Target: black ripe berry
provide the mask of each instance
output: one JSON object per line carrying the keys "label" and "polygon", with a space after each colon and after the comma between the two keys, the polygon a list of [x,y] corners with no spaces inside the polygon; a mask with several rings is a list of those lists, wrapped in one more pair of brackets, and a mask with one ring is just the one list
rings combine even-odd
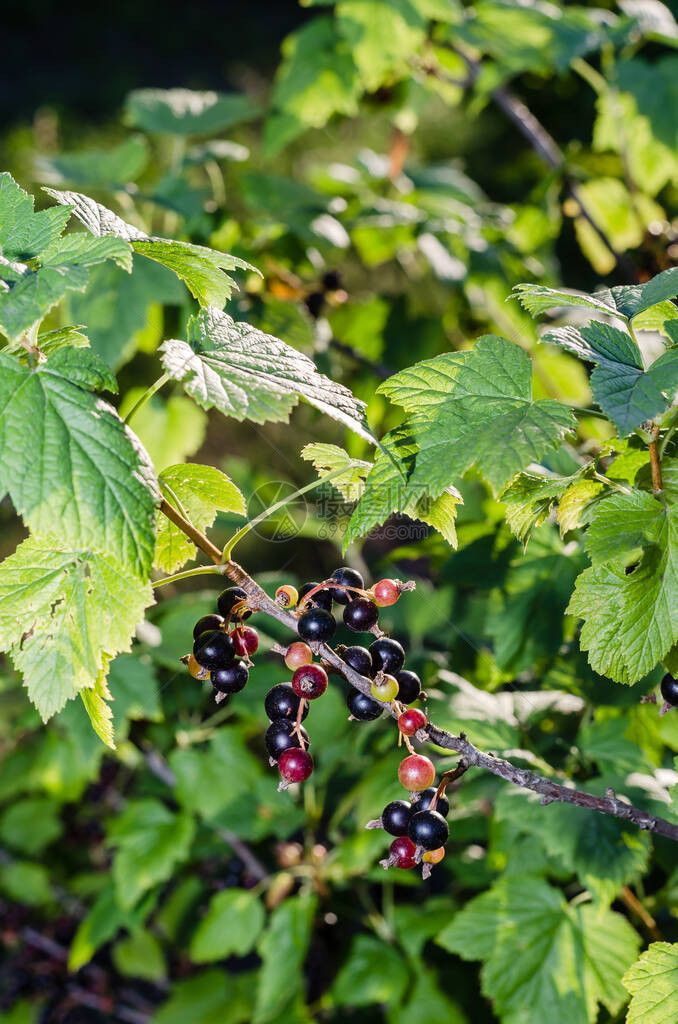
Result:
{"label": "black ripe berry", "polygon": [[419,698],[421,691],[421,682],[419,676],[412,671],[404,669],[394,674],[399,686],[398,700],[404,704],[409,705]]}
{"label": "black ripe berry", "polygon": [[384,708],[383,704],[362,693],[361,691],[352,688],[347,697],[347,706],[353,718],[359,721],[371,721],[380,717]]}
{"label": "black ripe berry", "polygon": [[[296,719],[300,702],[300,698],[295,694],[291,686],[286,683],[280,683],[271,688],[265,696],[265,710],[268,717],[272,721],[280,719]],[[302,720],[308,715],[308,704],[306,704],[302,716]]]}
{"label": "black ripe berry", "polygon": [[193,649],[194,657],[200,666],[211,671],[221,668],[226,668],[233,664],[235,656],[234,644],[231,638],[226,634],[218,630],[208,630],[198,635],[194,642]]}
{"label": "black ripe berry", "polygon": [[298,632],[301,639],[310,642],[324,642],[331,639],[336,629],[336,623],[333,616],[326,610],[319,608],[311,608],[302,614],[298,621]]}
{"label": "black ripe berry", "polygon": [[248,668],[241,662],[237,662],[228,667],[216,669],[211,672],[210,678],[214,688],[223,693],[232,694],[239,692],[244,688],[248,680]]}
{"label": "black ripe berry", "polygon": [[[331,612],[333,595],[330,589],[317,590],[313,595],[305,607],[317,606]],[[298,603],[301,603],[306,594],[318,586],[318,582],[308,582],[299,589],[299,598]]]}
{"label": "black ripe berry", "polygon": [[[332,582],[340,584],[346,587],[364,589],[364,581],[362,575],[357,571],[349,567],[341,567],[336,570],[330,578]],[[345,605],[359,596],[352,590],[347,590],[336,587],[332,587],[333,599],[338,603]]]}
{"label": "black ripe berry", "polygon": [[319,317],[322,311],[324,303],[324,296],[323,292],[312,292],[306,297],[305,304],[311,316],[315,319]]}
{"label": "black ripe berry", "polygon": [[372,672],[372,659],[370,653],[366,648],[359,646],[350,646],[341,653],[342,660],[360,674],[367,677],[371,676]]}
{"label": "black ripe berry", "polygon": [[335,291],[341,287],[341,275],[339,271],[335,270],[326,271],[322,278],[322,284],[324,289],[330,291]]}
{"label": "black ripe berry", "polygon": [[223,629],[224,624],[224,620],[222,616],[214,614],[208,614],[198,620],[194,627],[193,634],[194,641],[202,633],[206,631]]}
{"label": "black ripe berry", "polygon": [[[265,745],[270,757],[276,761],[284,751],[290,748],[301,746],[299,738],[295,731],[295,722],[288,719],[280,719],[272,722],[265,735]],[[302,726],[300,731],[305,743],[308,744],[308,735]]]}
{"label": "black ripe berry", "polygon": [[249,618],[251,614],[251,610],[238,611],[237,613],[233,611],[234,607],[240,603],[247,600],[247,593],[242,587],[234,586],[223,591],[219,596],[217,600],[217,605],[219,613],[225,618],[231,617],[243,620]]}
{"label": "black ripe berry", "polygon": [[[429,787],[419,793],[413,803],[413,811],[417,812],[429,809],[431,802],[437,791],[435,787]],[[446,818],[449,812],[449,800],[442,794],[438,799],[435,808],[442,816]]]}
{"label": "black ripe berry", "polygon": [[678,706],[678,679],[674,678],[671,674],[667,673],[662,679],[660,689],[664,701],[673,706]]}
{"label": "black ripe berry", "polygon": [[404,836],[408,834],[409,823],[412,816],[412,808],[409,802],[402,800],[395,800],[388,804],[382,812],[381,819],[383,828],[390,834],[394,836]]}
{"label": "black ripe berry", "polygon": [[449,837],[449,827],[444,817],[437,811],[424,810],[415,812],[412,816],[408,828],[408,837],[417,845],[421,846],[427,851],[435,850],[444,846]]}
{"label": "black ripe berry", "polygon": [[343,620],[346,626],[352,630],[358,632],[363,632],[368,631],[377,623],[379,614],[378,608],[374,602],[365,598],[358,598],[352,601],[345,607],[343,615]]}
{"label": "black ripe berry", "polygon": [[396,640],[386,637],[381,637],[373,642],[369,649],[372,659],[374,672],[381,671],[387,674],[394,675],[402,669],[405,658],[405,652],[401,644]]}

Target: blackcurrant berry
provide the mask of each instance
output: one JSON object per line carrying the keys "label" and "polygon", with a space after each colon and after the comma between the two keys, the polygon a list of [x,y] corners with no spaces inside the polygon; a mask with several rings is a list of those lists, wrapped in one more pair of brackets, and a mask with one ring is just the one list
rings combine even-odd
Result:
{"label": "blackcurrant berry", "polygon": [[401,783],[406,789],[412,792],[422,791],[429,787],[435,778],[435,768],[430,759],[422,755],[413,754],[406,757],[401,763],[398,769],[398,776]]}
{"label": "blackcurrant berry", "polygon": [[232,694],[239,692],[244,688],[248,680],[248,668],[241,662],[237,662],[228,667],[216,669],[211,672],[210,678],[214,688],[223,693]]}
{"label": "blackcurrant berry", "polygon": [[295,606],[300,598],[296,589],[290,585],[284,585],[277,588],[275,595],[275,599],[277,604],[284,608],[290,608]]}
{"label": "blackcurrant berry", "polygon": [[193,638],[196,639],[203,632],[211,630],[218,630],[223,628],[224,624],[224,620],[221,615],[212,614],[208,614],[199,619],[195,625],[193,631]]}
{"label": "blackcurrant berry", "polygon": [[[296,719],[300,703],[300,699],[288,683],[280,683],[271,688],[266,695],[264,704],[267,717],[273,721],[280,719]],[[306,718],[308,711],[308,704],[306,704],[302,716],[302,720]]]}
{"label": "blackcurrant berry", "polygon": [[345,605],[360,596],[354,592],[356,588],[362,590],[364,589],[364,581],[362,576],[358,571],[348,567],[340,567],[332,573],[330,580],[335,583],[354,589],[341,589],[337,587],[332,588],[333,597],[336,602]]}
{"label": "blackcurrant berry", "polygon": [[[412,802],[413,812],[417,812],[429,809],[432,801],[437,791],[434,786],[427,788],[418,794],[417,798]],[[449,812],[449,801],[443,794],[437,799],[435,810],[446,818]]]}
{"label": "blackcurrant berry", "polygon": [[445,845],[449,837],[449,827],[446,820],[438,811],[425,810],[415,812],[412,816],[408,828],[408,836],[415,844],[421,846],[426,850],[436,850]]}
{"label": "blackcurrant berry", "polygon": [[399,685],[399,689],[398,700],[404,704],[409,705],[419,698],[421,691],[421,682],[417,674],[409,670],[403,670],[393,673]]}
{"label": "blackcurrant berry", "polygon": [[328,685],[327,673],[320,665],[310,664],[296,669],[292,678],[292,687],[297,697],[309,700],[316,699],[324,694]]}
{"label": "blackcurrant berry", "polygon": [[[295,729],[295,722],[289,719],[280,719],[271,722],[265,735],[265,743],[268,754],[274,761],[278,761],[281,754],[286,750],[292,748],[299,748],[301,744]],[[303,727],[299,727],[305,743],[308,743],[308,735]]]}
{"label": "blackcurrant berry", "polygon": [[210,670],[228,667],[234,663],[235,651],[233,641],[227,634],[218,630],[209,630],[200,634],[194,641],[193,652],[195,658],[199,665]]}
{"label": "blackcurrant berry", "polygon": [[409,802],[402,800],[396,800],[389,803],[382,812],[381,819],[383,828],[390,834],[394,836],[404,836],[408,834],[409,823],[412,815],[412,808]]}
{"label": "blackcurrant berry", "polygon": [[236,654],[241,657],[251,656],[257,651],[259,644],[259,636],[256,630],[250,627],[245,627],[232,630],[229,634],[233,640]]}
{"label": "blackcurrant berry", "polygon": [[367,677],[371,676],[372,672],[372,659],[370,653],[366,648],[359,646],[349,646],[341,654],[342,660],[360,674]]}
{"label": "blackcurrant berry", "polygon": [[416,864],[416,845],[407,837],[397,837],[391,844],[389,852],[396,866],[402,869],[412,869]]}
{"label": "blackcurrant berry", "polygon": [[298,621],[298,634],[304,640],[310,642],[325,642],[331,639],[336,629],[336,623],[333,616],[327,611],[321,608],[311,608],[302,614]]}
{"label": "blackcurrant berry", "polygon": [[347,697],[347,704],[349,711],[353,718],[359,721],[371,721],[380,717],[383,711],[383,705],[360,691],[352,688]]}
{"label": "blackcurrant berry", "polygon": [[288,647],[284,657],[285,664],[289,669],[293,671],[300,666],[310,664],[313,659],[313,653],[310,647],[306,644],[302,642],[294,642]]}
{"label": "blackcurrant berry", "polygon": [[331,270],[326,272],[325,272],[322,278],[322,284],[326,291],[337,291],[341,286],[341,275],[339,271],[335,270]]}
{"label": "blackcurrant berry", "polygon": [[412,736],[416,734],[418,730],[424,728],[427,723],[426,715],[421,710],[412,708],[407,710],[400,715],[398,719],[398,728],[403,735]]}
{"label": "blackcurrant berry", "polygon": [[390,579],[383,579],[375,584],[370,588],[376,602],[381,607],[389,606],[395,604],[400,597],[401,589],[398,585],[397,581]]}
{"label": "blackcurrant berry", "polygon": [[358,632],[363,632],[368,631],[377,623],[379,614],[378,608],[374,602],[368,599],[360,597],[346,605],[343,615],[343,620],[346,626],[352,630]]}
{"label": "blackcurrant berry", "polygon": [[[316,606],[320,607],[327,611],[331,611],[332,605],[333,594],[331,589],[322,589],[315,592],[304,607]],[[308,582],[301,587],[299,591],[299,604],[307,594],[320,585],[316,582]]]}
{"label": "blackcurrant berry", "polygon": [[662,679],[660,689],[664,701],[673,706],[678,706],[678,679],[674,678],[671,674],[667,673]]}
{"label": "blackcurrant berry", "polygon": [[379,673],[371,685],[371,694],[374,699],[384,703],[388,703],[396,699],[398,692],[398,684],[394,677],[383,673]]}
{"label": "blackcurrant berry", "polygon": [[405,652],[401,644],[396,640],[386,637],[381,637],[373,642],[369,649],[372,659],[374,672],[381,671],[393,675],[402,669],[405,658]]}
{"label": "blackcurrant berry", "polygon": [[306,297],[305,304],[311,316],[316,320],[320,315],[324,305],[324,294],[321,292],[312,292]]}
{"label": "blackcurrant berry", "polygon": [[252,614],[250,610],[239,610],[235,615],[233,611],[234,607],[240,603],[247,600],[247,593],[242,587],[234,586],[223,591],[219,596],[217,600],[217,604],[219,612],[224,618],[230,617],[240,619],[248,619]]}
{"label": "blackcurrant berry", "polygon": [[284,781],[288,783],[296,783],[304,781],[309,778],[313,770],[313,761],[310,754],[300,748],[293,747],[284,751],[280,756],[278,765],[281,776]]}

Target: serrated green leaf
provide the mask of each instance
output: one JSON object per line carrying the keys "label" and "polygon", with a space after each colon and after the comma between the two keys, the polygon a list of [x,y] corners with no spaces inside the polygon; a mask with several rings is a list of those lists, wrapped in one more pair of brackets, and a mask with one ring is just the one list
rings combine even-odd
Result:
{"label": "serrated green leaf", "polygon": [[91,267],[111,259],[127,272],[131,270],[131,249],[124,240],[117,238],[94,238],[82,232],[54,240],[50,245],[34,257],[31,267],[21,263],[9,263],[0,257],[0,326],[10,341],[18,338],[33,324],[41,319],[70,291],[83,291],[87,285]]}
{"label": "serrated green leaf", "polygon": [[537,877],[508,877],[471,901],[437,938],[441,946],[467,960],[485,960],[480,976],[483,993],[493,1001],[495,1010],[502,1019],[529,1024],[542,1024],[546,1021],[566,1020],[571,1024],[589,1024],[596,1019],[600,1002],[614,1015],[626,1001],[620,978],[635,956],[640,939],[623,916],[608,910],[587,905],[568,906],[560,892]]}
{"label": "serrated green leaf", "polygon": [[93,149],[38,157],[36,162],[38,175],[43,180],[58,184],[66,182],[86,187],[116,188],[135,180],[147,166],[150,154],[147,140],[141,134],[127,138],[116,146],[103,150]]}
{"label": "serrated green leaf", "polygon": [[387,1018],[388,1024],[466,1024],[467,1019],[459,1006],[448,997],[443,990],[444,985],[438,985],[434,972],[417,964],[415,981],[408,1000],[404,1004],[390,1009]]}
{"label": "serrated green leaf", "polygon": [[351,458],[345,450],[336,445],[321,443],[312,443],[304,447],[300,453],[302,458],[312,463],[321,480],[332,473],[332,484],[341,493],[345,500],[352,502],[358,500],[364,491],[365,479],[371,468],[372,464],[358,459]]}
{"label": "serrated green leaf", "polygon": [[595,480],[581,479],[570,486],[559,499],[557,508],[556,517],[562,537],[571,530],[579,528],[582,524],[588,506],[600,495],[604,488],[603,484]]}
{"label": "serrated green leaf", "polygon": [[240,889],[228,889],[215,894],[212,898],[205,917],[201,920],[192,938],[189,955],[194,963],[206,963],[223,959],[231,955],[243,956],[252,949],[263,927],[265,915],[261,900],[251,891]]}
{"label": "serrated green leaf", "polygon": [[17,802],[6,808],[0,816],[0,840],[12,849],[33,856],[40,853],[51,843],[61,835],[63,828],[59,815],[59,805],[47,798],[39,797],[31,797]]}
{"label": "serrated green leaf", "polygon": [[[589,662],[595,670],[621,683],[632,684],[651,671],[678,640],[678,515],[678,506],[665,506],[645,492],[634,492],[630,495],[615,495],[600,502],[589,528],[588,545],[596,564],[579,575],[567,612],[584,620],[580,638],[580,647],[588,652]],[[624,570],[632,557],[640,560],[628,575]]]}
{"label": "serrated green leaf", "polygon": [[34,201],[32,196],[22,190],[8,172],[1,172],[0,177],[0,252],[6,260],[24,262],[37,256],[61,235],[71,215],[71,209],[50,209],[34,213]]}
{"label": "serrated green leaf", "polygon": [[130,801],[122,813],[109,824],[109,841],[116,849],[112,870],[117,901],[123,909],[130,909],[138,902],[139,898],[153,886],[170,878],[176,866],[187,859],[195,831],[195,823],[192,816],[185,812],[174,813],[158,801],[150,798]]}
{"label": "serrated green leaf", "polygon": [[333,19],[324,16],[315,18],[296,32],[286,38],[282,47],[283,61],[278,70],[272,98],[273,112],[266,123],[265,138],[267,152],[272,155],[309,127],[322,127],[335,112],[350,116],[357,114],[361,83],[349,48],[340,35]]}
{"label": "serrated green leaf", "polygon": [[395,1005],[401,1000],[408,983],[407,967],[404,960],[396,949],[369,935],[358,935],[353,942],[347,958],[334,981],[331,991],[333,1003],[338,1006],[368,1006],[376,1003]]}
{"label": "serrated green leaf", "polygon": [[[170,487],[170,502],[174,493],[186,510],[192,523],[203,532],[212,526],[218,511],[232,511],[244,516],[246,512],[246,502],[241,492],[228,476],[214,467],[194,464],[170,466],[159,475],[159,482]],[[196,555],[196,546],[163,515],[158,513],[155,566],[171,573]]]}
{"label": "serrated green leaf", "polygon": [[142,979],[153,982],[161,982],[167,975],[164,953],[158,940],[150,931],[139,931],[118,941],[112,951],[112,959],[118,971],[123,975]]}
{"label": "serrated green leaf", "polygon": [[31,528],[43,533],[53,531],[57,522],[62,543],[107,550],[115,560],[143,577],[149,570],[153,560],[155,509],[157,490],[148,457],[129,428],[124,425],[113,408],[85,388],[114,386],[114,379],[103,363],[91,351],[65,348],[33,370],[0,352],[0,492],[8,492],[16,508]]}
{"label": "serrated green leaf", "polygon": [[[517,346],[501,337],[488,335],[480,338],[470,353],[454,353],[407,370],[407,394],[403,394],[401,374],[380,386],[379,390],[393,396],[394,400],[413,411],[419,395],[427,403],[424,411],[418,411],[409,424],[417,449],[409,482],[434,498],[474,465],[497,493],[520,471],[559,445],[564,435],[575,424],[571,411],[553,399],[531,400],[531,363],[528,356]],[[412,387],[412,376],[417,370],[421,379],[416,387]]]}
{"label": "serrated green leaf", "polygon": [[424,41],[427,20],[409,0],[343,0],[334,8],[338,31],[346,41],[357,67],[366,91],[373,92],[391,75],[401,75],[409,70],[407,61]]}
{"label": "serrated green leaf", "polygon": [[130,910],[123,909],[116,901],[113,886],[107,886],[99,895],[92,906],[80,922],[70,946],[68,964],[69,970],[73,972],[78,970],[91,959],[98,948],[115,936],[122,927],[134,930],[142,924],[153,905],[153,895],[141,902],[138,907]]}
{"label": "serrated green leaf", "polygon": [[617,286],[610,289],[603,289],[591,295],[583,293],[570,292],[533,284],[519,284],[514,287],[510,297],[517,299],[526,310],[535,316],[554,308],[583,306],[608,315],[612,314],[623,319],[630,319],[658,304],[678,295],[678,268],[672,268],[657,275],[644,285]]}
{"label": "serrated green leaf", "polygon": [[246,95],[217,93],[213,91],[201,92],[182,88],[162,89],[151,88],[135,90],[128,94],[125,103],[125,111],[128,123],[149,133],[163,133],[179,135],[210,134],[224,131],[238,124],[253,120],[261,114],[261,108]]}
{"label": "serrated green leaf", "polygon": [[[550,857],[567,871],[577,875],[584,885],[590,886],[603,882],[610,883],[615,893],[623,886],[637,881],[646,871],[651,850],[650,837],[631,824],[567,804],[554,804],[545,809],[538,798],[517,790],[505,789],[494,806],[497,820],[512,820],[521,831],[532,835],[536,842],[541,843]],[[608,784],[603,780],[594,780],[586,784],[589,791],[602,796]]]}
{"label": "serrated green leaf", "polygon": [[390,432],[382,440],[382,448],[376,454],[375,461],[366,481],[364,492],[351,516],[344,539],[344,551],[354,541],[385,521],[392,513],[396,512],[427,523],[439,531],[452,546],[456,546],[456,531],[455,526],[456,506],[463,503],[461,495],[452,483],[437,498],[431,498],[426,487],[412,484],[407,475],[418,451],[407,426]]}
{"label": "serrated green leaf", "polygon": [[150,236],[122,219],[102,205],[79,193],[45,188],[46,192],[59,203],[71,205],[74,213],[91,234],[99,237],[112,235],[130,242],[134,251],[167,267],[183,280],[191,292],[202,305],[214,304],[222,307],[235,286],[235,282],[226,274],[225,270],[246,269],[259,273],[253,266],[238,258],[200,245]]}
{"label": "serrated green leaf", "polygon": [[0,646],[9,653],[14,664],[23,677],[30,697],[45,721],[84,688],[93,688],[113,655],[129,648],[133,631],[153,599],[150,587],[112,557],[91,551],[64,547],[61,538],[33,536],[22,543],[12,555],[0,563]]}
{"label": "serrated green leaf", "polygon": [[13,903],[31,906],[42,906],[51,904],[54,898],[50,882],[50,874],[44,865],[22,860],[15,860],[0,864],[0,889]]}
{"label": "serrated green leaf", "polygon": [[88,336],[83,332],[87,329],[82,325],[65,327],[39,333],[37,346],[45,356],[49,356],[63,348],[88,348],[90,344]]}
{"label": "serrated green leaf", "polygon": [[636,963],[631,966],[622,979],[623,984],[632,996],[627,1018],[627,1024],[670,1024],[678,1018],[678,943],[655,942],[642,954]]}
{"label": "serrated green leaf", "polygon": [[500,499],[506,506],[506,520],[511,531],[517,539],[526,544],[533,530],[544,522],[556,503],[581,476],[585,470],[583,466],[579,472],[567,477],[550,474],[545,470],[524,472],[514,479],[506,490],[500,495]]}
{"label": "serrated green leaf", "polygon": [[678,386],[678,348],[671,349],[662,355],[645,371],[639,349],[631,337],[625,332],[606,324],[594,322],[581,329],[571,327],[557,328],[544,334],[540,340],[558,345],[586,360],[598,364],[590,377],[595,401],[614,423],[621,436],[626,436],[644,421],[651,419],[666,409],[671,404]]}
{"label": "serrated green leaf", "polygon": [[258,951],[262,959],[252,1024],[268,1024],[275,1021],[299,992],[303,983],[303,974],[301,969],[309,944],[317,905],[315,897],[305,893],[288,898],[273,913],[258,946]]}
{"label": "serrated green leaf", "polygon": [[104,677],[108,667],[108,658],[93,687],[80,690],[80,696],[94,731],[105,744],[112,749],[117,748],[114,741],[113,718],[113,713],[108,701],[112,698]]}
{"label": "serrated green leaf", "polygon": [[354,398],[350,391],[319,373],[311,359],[272,336],[267,335],[248,324],[236,322],[227,314],[211,306],[189,321],[189,343],[170,339],[161,346],[164,368],[171,377],[182,382],[186,391],[204,409],[214,408],[239,420],[248,419],[258,423],[286,421],[299,397],[374,444],[374,439],[365,421],[364,403]]}
{"label": "serrated green leaf", "polygon": [[250,973],[235,975],[220,969],[214,969],[174,983],[169,997],[154,1015],[153,1024],[185,1024],[189,1021],[193,1024],[250,1024],[255,990],[257,986],[257,975]]}

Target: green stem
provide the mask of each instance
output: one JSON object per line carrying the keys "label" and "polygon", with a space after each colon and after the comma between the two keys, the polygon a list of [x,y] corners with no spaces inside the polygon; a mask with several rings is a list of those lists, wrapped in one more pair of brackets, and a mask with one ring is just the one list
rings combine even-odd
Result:
{"label": "green stem", "polygon": [[172,583],[196,576],[207,574],[214,574],[223,575],[226,567],[219,567],[214,564],[209,566],[200,566],[165,577],[152,583],[153,589]]}
{"label": "green stem", "polygon": [[253,528],[272,514],[308,492],[322,484],[347,473],[347,467],[345,466],[340,469],[334,471],[315,480],[282,499],[263,511],[247,523],[232,536],[224,548],[222,554],[222,561],[229,560],[232,552],[235,547]]}
{"label": "green stem", "polygon": [[668,443],[678,428],[678,420],[676,420],[669,429],[663,439],[661,443],[660,450],[660,458],[663,458]]}
{"label": "green stem", "polygon": [[142,394],[132,408],[124,418],[124,422],[128,424],[132,418],[170,379],[169,374],[164,373]]}
{"label": "green stem", "polygon": [[569,407],[576,415],[583,416],[589,416],[595,418],[607,420],[609,418],[601,411],[596,409],[577,406],[575,405],[570,405]]}
{"label": "green stem", "polygon": [[174,504],[176,508],[186,520],[190,521],[190,518],[185,508],[176,493],[168,483],[159,477],[158,479],[158,483],[162,490],[167,494]]}
{"label": "green stem", "polygon": [[602,95],[608,87],[606,79],[600,73],[584,60],[580,58],[576,58],[571,63],[571,69],[577,73],[581,78],[587,82],[598,95]]}

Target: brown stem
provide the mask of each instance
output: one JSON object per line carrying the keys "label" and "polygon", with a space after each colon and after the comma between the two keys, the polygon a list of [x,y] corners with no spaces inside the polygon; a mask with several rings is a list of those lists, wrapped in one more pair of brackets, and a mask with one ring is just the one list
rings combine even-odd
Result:
{"label": "brown stem", "polygon": [[165,499],[161,498],[159,507],[161,512],[201,550],[217,565],[222,564],[221,551],[203,534],[198,530],[186,519]]}
{"label": "brown stem", "polygon": [[[542,803],[563,802],[611,815],[678,842],[678,826],[612,796],[599,797],[540,776],[528,770],[517,767],[510,762],[480,750],[471,743],[462,732],[458,737],[429,723],[423,730],[429,741],[444,749],[459,752],[468,767],[481,768],[517,786],[542,795]],[[248,595],[251,607],[271,616],[287,626],[292,632],[297,633],[298,619],[280,606],[235,562],[229,560],[224,566],[224,572],[233,583],[242,587]],[[352,685],[366,695],[371,696],[371,680],[359,674],[326,644],[319,643],[314,645],[316,652]],[[220,552],[173,509],[170,519],[182,530],[182,522],[192,530],[187,534],[207,554],[206,545],[220,557]],[[384,705],[393,718],[398,716],[397,708]]]}
{"label": "brown stem", "polygon": [[656,921],[646,908],[628,886],[623,886],[619,893],[620,898],[628,908],[633,913],[639,918],[653,940],[657,941],[661,941],[663,937],[657,926]]}
{"label": "brown stem", "polygon": [[661,463],[658,449],[657,440],[659,433],[659,426],[655,424],[652,428],[652,439],[649,443],[649,448],[652,482],[653,492],[655,495],[659,493],[663,490],[663,485]]}

